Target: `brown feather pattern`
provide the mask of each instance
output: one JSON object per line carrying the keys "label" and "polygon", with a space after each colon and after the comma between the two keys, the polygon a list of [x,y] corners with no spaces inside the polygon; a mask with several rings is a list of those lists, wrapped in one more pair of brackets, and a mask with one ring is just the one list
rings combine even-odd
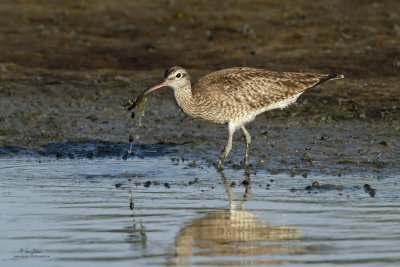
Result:
{"label": "brown feather pattern", "polygon": [[194,117],[219,123],[237,122],[239,126],[241,121],[247,122],[247,116],[251,118],[268,109],[268,107],[276,103],[289,99],[302,93],[317,84],[328,75],[324,74],[303,73],[281,72],[274,72],[261,69],[244,67],[237,67],[213,72],[203,77],[196,82],[191,90],[191,97],[182,95],[179,102],[179,91],[176,95],[178,104],[185,112]]}

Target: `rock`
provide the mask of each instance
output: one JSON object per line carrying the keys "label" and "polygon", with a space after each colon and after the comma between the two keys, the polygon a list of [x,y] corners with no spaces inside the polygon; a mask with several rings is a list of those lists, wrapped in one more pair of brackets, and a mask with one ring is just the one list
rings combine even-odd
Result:
{"label": "rock", "polygon": [[363,189],[364,187],[365,192],[369,194],[370,196],[370,197],[374,198],[376,194],[376,189],[372,188],[369,184],[364,184]]}

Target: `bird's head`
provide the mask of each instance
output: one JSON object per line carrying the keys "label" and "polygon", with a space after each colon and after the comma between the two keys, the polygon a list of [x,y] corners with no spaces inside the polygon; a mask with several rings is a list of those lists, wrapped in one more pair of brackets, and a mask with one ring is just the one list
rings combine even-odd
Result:
{"label": "bird's head", "polygon": [[182,89],[190,85],[190,78],[187,72],[184,68],[177,66],[169,68],[165,71],[163,79],[158,82],[143,92],[142,93],[139,97],[144,97],[153,92],[161,88],[166,87],[170,87],[174,89],[175,90],[173,91]]}
{"label": "bird's head", "polygon": [[169,68],[165,71],[163,80],[166,86],[172,87],[174,90],[183,88],[189,85],[190,85],[190,78],[187,72],[184,68],[177,66]]}

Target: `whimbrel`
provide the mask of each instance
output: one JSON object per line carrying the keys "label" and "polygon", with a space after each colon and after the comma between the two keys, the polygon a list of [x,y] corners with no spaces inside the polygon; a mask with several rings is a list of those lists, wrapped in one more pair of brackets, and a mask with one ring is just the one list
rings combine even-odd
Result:
{"label": "whimbrel", "polygon": [[296,101],[299,96],[307,90],[329,80],[343,78],[343,75],[333,74],[300,73],[288,72],[277,72],[254,68],[240,67],[225,69],[213,72],[201,78],[192,86],[188,72],[182,67],[176,66],[166,70],[163,79],[140,94],[136,101],[125,106],[129,110],[133,108],[151,93],[161,88],[168,87],[173,88],[175,98],[178,105],[185,113],[193,117],[217,123],[228,125],[228,141],[217,165],[219,169],[232,148],[232,140],[235,130],[240,128],[244,135],[246,143],[245,155],[243,163],[248,166],[251,136],[244,125],[254,120],[256,116],[266,111],[278,108],[282,109]]}

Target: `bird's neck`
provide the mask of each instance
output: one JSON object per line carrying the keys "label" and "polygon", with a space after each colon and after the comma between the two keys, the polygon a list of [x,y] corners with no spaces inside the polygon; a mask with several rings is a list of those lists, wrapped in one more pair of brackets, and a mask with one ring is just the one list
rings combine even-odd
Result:
{"label": "bird's neck", "polygon": [[189,83],[187,86],[174,90],[174,93],[176,101],[178,105],[186,114],[190,115],[194,112],[195,108],[194,100],[193,98],[191,86]]}

